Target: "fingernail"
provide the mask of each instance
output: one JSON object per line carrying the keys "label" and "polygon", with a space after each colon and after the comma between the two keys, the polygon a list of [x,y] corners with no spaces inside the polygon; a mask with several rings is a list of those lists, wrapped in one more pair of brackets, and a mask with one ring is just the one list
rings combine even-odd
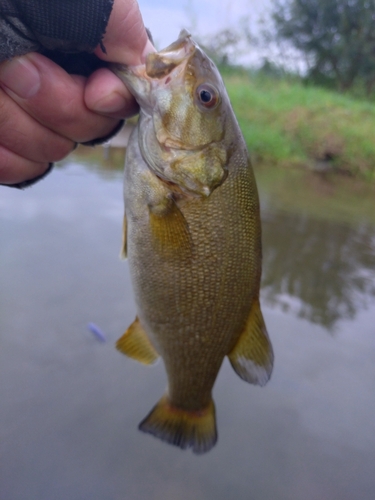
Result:
{"label": "fingernail", "polygon": [[36,94],[40,86],[40,76],[37,69],[27,58],[27,56],[22,56],[5,62],[0,65],[0,83],[1,83],[18,96],[25,99],[29,98]]}

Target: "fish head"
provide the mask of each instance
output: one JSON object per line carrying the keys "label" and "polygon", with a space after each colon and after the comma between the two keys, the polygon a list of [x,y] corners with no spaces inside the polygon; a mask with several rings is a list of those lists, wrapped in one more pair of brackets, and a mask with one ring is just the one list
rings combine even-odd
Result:
{"label": "fish head", "polygon": [[150,168],[162,179],[179,187],[182,191],[196,195],[207,196],[224,181],[227,175],[227,158],[230,132],[233,114],[223,81],[215,65],[195,42],[187,31],[183,30],[176,41],[162,51],[148,54],[145,65],[133,67],[116,67],[115,72],[130,89],[140,105],[141,111],[139,133],[142,156]]}

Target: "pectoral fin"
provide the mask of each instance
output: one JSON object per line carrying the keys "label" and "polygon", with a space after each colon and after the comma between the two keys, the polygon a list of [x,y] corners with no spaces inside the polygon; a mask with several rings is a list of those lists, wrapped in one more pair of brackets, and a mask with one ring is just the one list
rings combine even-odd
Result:
{"label": "pectoral fin", "polygon": [[169,204],[162,211],[155,207],[150,208],[150,223],[155,251],[169,259],[174,256],[185,257],[191,256],[192,250],[192,243],[187,222],[181,211],[173,200],[169,200]]}
{"label": "pectoral fin", "polygon": [[140,323],[138,317],[135,320],[126,331],[122,337],[117,341],[116,346],[117,349],[124,354],[144,364],[152,364],[156,362],[159,356],[155,349],[152,345],[146,333]]}
{"label": "pectoral fin", "polygon": [[271,375],[273,366],[273,350],[268,335],[260,307],[258,298],[253,304],[245,327],[237,343],[228,356],[233,368],[242,379],[250,383],[262,386],[266,384]]}
{"label": "pectoral fin", "polygon": [[123,260],[124,259],[127,257],[127,220],[126,215],[124,215],[123,222],[123,229],[122,242],[120,256]]}

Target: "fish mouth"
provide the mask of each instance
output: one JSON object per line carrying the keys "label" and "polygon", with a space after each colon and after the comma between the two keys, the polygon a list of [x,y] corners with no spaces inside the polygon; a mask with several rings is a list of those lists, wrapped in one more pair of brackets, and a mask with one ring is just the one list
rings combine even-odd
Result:
{"label": "fish mouth", "polygon": [[168,84],[172,77],[171,72],[175,81],[179,76],[182,80],[187,65],[197,49],[196,43],[192,40],[191,34],[185,29],[180,32],[178,39],[167,47],[158,52],[152,52],[147,55],[145,64],[134,66],[115,64],[110,65],[111,70],[128,86],[139,102],[143,104],[143,100],[150,92],[152,86],[158,86],[164,84]]}
{"label": "fish mouth", "polygon": [[168,76],[175,68],[179,66],[193,55],[196,49],[196,44],[191,38],[191,34],[185,29],[181,31],[177,40],[161,51],[148,54],[146,58],[145,71],[146,75],[150,78],[162,79]]}

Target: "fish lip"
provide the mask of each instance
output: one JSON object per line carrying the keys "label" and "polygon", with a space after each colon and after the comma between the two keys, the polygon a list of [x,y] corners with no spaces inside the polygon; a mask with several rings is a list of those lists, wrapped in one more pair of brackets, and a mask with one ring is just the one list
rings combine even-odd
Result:
{"label": "fish lip", "polygon": [[[177,40],[164,49],[157,52],[152,52],[147,55],[145,63],[137,66],[132,66],[117,64],[110,64],[110,69],[128,86],[137,99],[142,99],[145,90],[140,88],[139,80],[146,82],[151,86],[163,86],[169,83],[168,79],[172,80],[171,75],[173,72],[178,73],[173,76],[174,82],[179,75],[184,73],[186,67],[197,49],[197,43],[191,38],[191,34],[186,30],[182,30]],[[160,74],[152,69],[156,64],[158,60],[165,63],[165,73],[160,69]],[[147,94],[152,89],[148,88]]]}
{"label": "fish lip", "polygon": [[147,108],[153,107],[153,103],[148,99],[151,94],[151,85],[152,87],[151,79],[148,78],[145,72],[145,66],[144,64],[136,66],[121,65],[116,63],[109,66],[112,71],[130,91],[140,106]]}
{"label": "fish lip", "polygon": [[180,32],[178,39],[165,48],[157,52],[151,52],[146,56],[145,69],[146,75],[152,79],[165,80],[172,73],[174,69],[182,65],[185,67],[187,63],[191,58],[197,49],[197,44],[191,39],[191,34],[185,29]]}

